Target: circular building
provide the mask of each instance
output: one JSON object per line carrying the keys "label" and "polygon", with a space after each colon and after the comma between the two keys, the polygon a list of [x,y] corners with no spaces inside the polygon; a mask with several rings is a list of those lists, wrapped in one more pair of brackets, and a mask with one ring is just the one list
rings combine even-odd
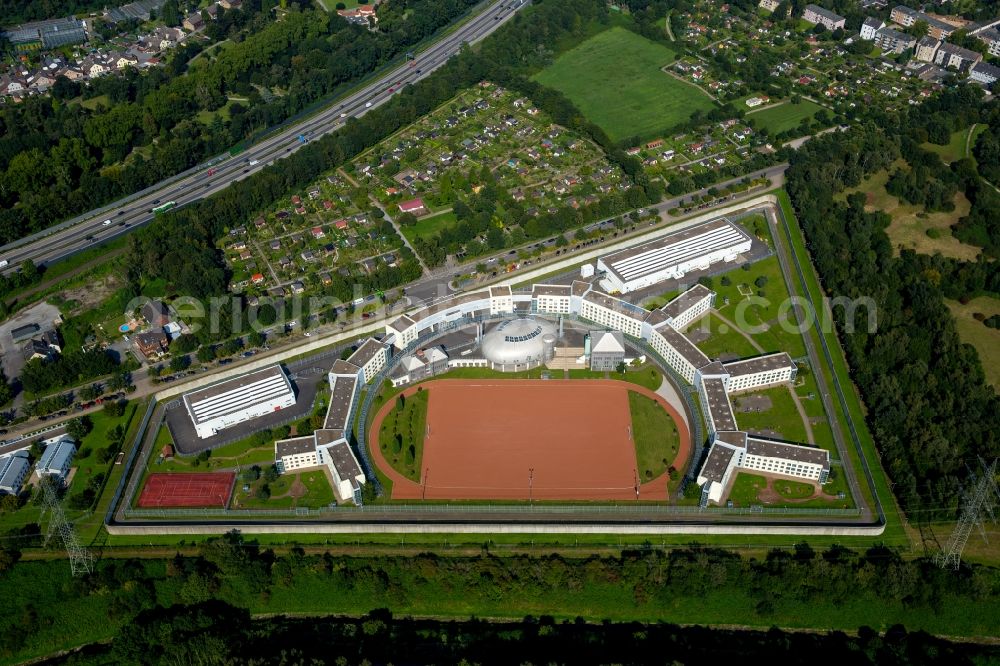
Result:
{"label": "circular building", "polygon": [[518,318],[502,322],[483,336],[481,346],[481,353],[494,370],[509,371],[519,371],[529,369],[542,364],[552,358],[556,341],[556,328],[554,324],[545,320],[530,318]]}

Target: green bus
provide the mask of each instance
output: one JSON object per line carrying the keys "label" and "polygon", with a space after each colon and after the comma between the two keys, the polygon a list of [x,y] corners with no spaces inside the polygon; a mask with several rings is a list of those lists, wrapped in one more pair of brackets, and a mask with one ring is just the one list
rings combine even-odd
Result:
{"label": "green bus", "polygon": [[169,201],[161,205],[155,207],[150,210],[155,215],[163,213],[171,209],[176,205],[176,201]]}

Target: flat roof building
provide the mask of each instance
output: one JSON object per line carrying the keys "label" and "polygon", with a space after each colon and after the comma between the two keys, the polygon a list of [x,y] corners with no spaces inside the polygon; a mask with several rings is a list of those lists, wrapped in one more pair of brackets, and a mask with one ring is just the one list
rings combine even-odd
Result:
{"label": "flat roof building", "polygon": [[703,269],[719,261],[734,261],[740,254],[750,251],[752,241],[748,235],[727,219],[720,218],[715,220],[689,228],[637,246],[610,253],[599,258],[597,262],[599,270],[605,271],[606,276],[601,282],[602,287],[611,292],[627,293],[645,288],[671,278],[681,278],[689,271]]}
{"label": "flat roof building", "polygon": [[224,429],[266,414],[293,406],[295,402],[295,393],[291,383],[284,370],[279,364],[226,380],[185,394],[182,400],[200,438],[209,438]]}
{"label": "flat roof building", "polygon": [[40,477],[47,475],[55,478],[63,483],[69,471],[72,460],[76,452],[75,442],[66,436],[47,446],[35,466],[35,472]]}
{"label": "flat roof building", "polygon": [[839,28],[844,28],[846,24],[845,18],[833,12],[814,4],[809,4],[804,7],[803,19],[810,23],[823,25],[829,30],[835,30]]}
{"label": "flat roof building", "polygon": [[364,383],[368,383],[385,367],[388,360],[387,348],[383,343],[373,338],[369,338],[356,349],[352,355],[346,361],[358,367]]}
{"label": "flat roof building", "polygon": [[27,451],[22,450],[7,456],[0,458],[0,494],[7,494],[16,495],[20,494],[23,483],[27,477],[30,465]]}

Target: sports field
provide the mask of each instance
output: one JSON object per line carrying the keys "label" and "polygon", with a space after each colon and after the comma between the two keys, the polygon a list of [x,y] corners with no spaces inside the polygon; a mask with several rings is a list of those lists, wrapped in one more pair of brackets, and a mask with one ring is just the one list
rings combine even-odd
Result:
{"label": "sports field", "polygon": [[153,473],[148,476],[137,503],[140,508],[201,507],[225,507],[228,503],[235,478],[235,472],[219,472],[215,473]]}
{"label": "sports field", "polygon": [[616,142],[632,136],[649,138],[672,126],[684,121],[696,110],[706,111],[714,107],[713,100],[697,87],[677,79],[662,71],[662,67],[674,61],[677,56],[669,47],[649,40],[623,28],[615,27],[597,34],[559,57],[555,62],[534,77],[539,83],[563,92],[587,118],[597,124]]}
{"label": "sports field", "polygon": [[[428,394],[427,421],[420,483],[409,480],[390,466],[377,446],[372,451],[375,462],[392,481],[392,499],[635,500],[638,468],[629,405],[629,390],[657,400],[673,418],[681,442],[672,466],[682,469],[691,453],[690,437],[679,414],[654,392],[625,382],[601,380],[440,380],[420,384]],[[663,474],[640,486],[640,499],[666,500],[667,474]],[[390,402],[379,411],[370,430],[377,433],[386,414],[395,406]]]}

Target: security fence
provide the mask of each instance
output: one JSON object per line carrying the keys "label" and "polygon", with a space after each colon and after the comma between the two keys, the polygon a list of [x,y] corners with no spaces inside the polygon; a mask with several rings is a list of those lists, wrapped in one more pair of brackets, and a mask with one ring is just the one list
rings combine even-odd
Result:
{"label": "security fence", "polygon": [[794,518],[826,517],[831,518],[858,518],[861,513],[860,509],[811,507],[769,507],[756,505],[748,507],[710,507],[631,503],[624,502],[603,504],[491,503],[454,503],[398,504],[368,504],[361,506],[331,506],[318,508],[276,509],[260,509],[184,508],[172,509],[150,508],[125,508],[124,515],[131,519],[202,519],[215,518],[238,519],[256,519],[264,517],[349,520],[353,516],[365,516],[358,520],[371,521],[380,516],[388,517],[409,514],[433,521],[439,516],[453,519],[459,516],[500,516],[514,514],[526,517],[532,516],[539,521],[557,517],[584,520],[599,516],[598,520],[609,520],[617,516],[632,519],[661,519],[671,517],[703,517],[708,520],[731,516],[760,516]]}

